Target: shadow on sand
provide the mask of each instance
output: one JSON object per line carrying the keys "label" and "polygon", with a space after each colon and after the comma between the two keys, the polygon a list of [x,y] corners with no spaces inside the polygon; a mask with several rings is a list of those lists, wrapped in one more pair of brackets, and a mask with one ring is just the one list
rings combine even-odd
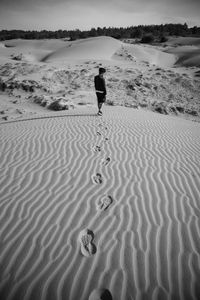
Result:
{"label": "shadow on sand", "polygon": [[79,114],[71,114],[71,115],[69,114],[57,115],[41,116],[29,118],[20,119],[12,120],[8,121],[0,122],[0,125],[6,125],[6,124],[22,122],[36,120],[50,119],[54,118],[58,118],[73,117],[93,117],[95,116],[99,118],[99,117],[96,113],[92,113],[88,114],[81,113]]}

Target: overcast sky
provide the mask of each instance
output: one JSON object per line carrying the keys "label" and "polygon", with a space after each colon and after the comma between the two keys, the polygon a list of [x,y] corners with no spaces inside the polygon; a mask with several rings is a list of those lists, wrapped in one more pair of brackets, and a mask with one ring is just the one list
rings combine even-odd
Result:
{"label": "overcast sky", "polygon": [[45,29],[49,30],[66,29],[90,29],[93,27],[106,27],[111,26],[120,27],[150,24],[173,23],[187,23],[189,27],[194,26],[200,26],[200,0],[0,0],[0,30],[5,29],[17,29],[32,30],[30,29],[40,30]]}

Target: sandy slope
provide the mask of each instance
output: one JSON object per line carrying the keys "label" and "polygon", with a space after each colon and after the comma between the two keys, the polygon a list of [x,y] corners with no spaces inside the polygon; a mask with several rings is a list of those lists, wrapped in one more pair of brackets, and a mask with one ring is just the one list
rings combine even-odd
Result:
{"label": "sandy slope", "polygon": [[188,37],[180,37],[176,38],[169,38],[169,40],[164,44],[170,48],[166,50],[168,51],[167,52],[171,54],[174,54],[177,58],[176,64],[179,66],[190,67],[200,67],[200,38]]}
{"label": "sandy slope", "polygon": [[[173,117],[119,107],[106,106],[103,118],[95,116],[96,110],[87,108],[71,112],[60,112],[57,116],[9,122],[0,125],[1,144],[0,177],[0,299],[77,300],[94,299],[95,290],[101,288],[108,289],[115,300],[164,299],[188,300],[197,299],[200,292],[199,278],[200,274],[200,204],[199,200],[200,188],[199,174],[200,166],[199,154],[200,148],[199,124]],[[82,255],[83,248],[80,241],[80,233],[89,228],[92,235],[92,251],[86,256]],[[112,201],[105,211],[101,203],[108,195]]]}
{"label": "sandy slope", "polygon": [[[98,37],[96,38],[90,38],[71,42],[62,40],[23,40],[19,39],[8,41],[1,43],[0,52],[1,56],[9,57],[10,53],[16,54],[22,53],[24,57],[27,61],[36,61],[53,62],[66,60],[73,59],[108,59],[112,57],[112,56],[123,43],[113,38],[107,37]],[[1,46],[5,45],[6,47]]]}
{"label": "sandy slope", "polygon": [[[129,45],[108,37],[101,37],[71,42],[60,40],[27,41],[15,40],[0,44],[0,85],[5,84],[7,89],[0,91],[0,286],[0,299],[7,300],[47,300],[96,300],[98,293],[111,293],[114,300],[151,299],[186,300],[197,299],[200,292],[200,239],[199,198],[200,186],[199,175],[200,163],[199,156],[200,150],[199,123],[146,111],[152,110],[199,120],[199,95],[200,87],[198,62],[199,40],[181,38],[169,40],[165,48],[142,45]],[[120,106],[104,106],[104,117],[96,117],[96,101],[93,84],[93,79],[102,64],[107,70],[106,79],[108,94],[107,103]],[[49,109],[49,104],[60,99],[67,104],[68,111],[54,112]],[[129,106],[137,109],[126,108],[121,106]]]}
{"label": "sandy slope", "polygon": [[151,65],[155,65],[161,67],[172,67],[175,63],[178,57],[174,54],[166,53],[160,50],[147,45],[136,45],[130,44],[132,45],[126,45],[126,44],[121,47],[125,50],[123,51],[130,54],[128,55],[132,55],[133,58],[138,61],[145,62]]}
{"label": "sandy slope", "polygon": [[193,66],[200,67],[200,47],[198,46],[187,46],[183,45],[185,46],[179,46],[171,48],[166,52],[174,54],[178,57],[176,58],[178,58],[176,62],[177,65],[186,66],[184,67],[191,66],[189,67]]}
{"label": "sandy slope", "polygon": [[11,54],[12,55],[17,55],[22,54],[24,59],[27,61],[36,62],[41,60],[47,55],[50,53],[59,49],[67,44],[65,41],[52,39],[53,40],[25,40],[17,39],[15,40],[11,40],[1,43],[5,46],[3,48],[1,45],[0,52],[0,58],[9,58]]}
{"label": "sandy slope", "polygon": [[126,58],[123,55],[127,53],[131,56],[139,61],[144,61],[164,67],[173,66],[176,60],[176,56],[172,54],[168,54],[158,49],[155,49],[147,45],[128,45],[110,37],[102,36],[103,37],[89,38],[72,42],[60,40],[22,40],[20,39],[8,41],[1,43],[1,58],[3,55],[9,57],[10,53],[16,54],[21,52],[25,60],[30,61],[56,62],[74,59],[80,60],[83,59],[98,60],[103,59],[110,60],[116,52],[121,54],[122,58]]}
{"label": "sandy slope", "polygon": [[57,51],[53,52],[43,59],[43,61],[52,61],[54,62],[58,60],[59,61],[74,59],[99,59],[110,59],[115,52],[121,47],[122,43],[119,41],[115,39],[108,37],[98,37],[96,38],[92,38],[81,40],[76,41],[72,43],[68,43],[68,45],[63,47]]}

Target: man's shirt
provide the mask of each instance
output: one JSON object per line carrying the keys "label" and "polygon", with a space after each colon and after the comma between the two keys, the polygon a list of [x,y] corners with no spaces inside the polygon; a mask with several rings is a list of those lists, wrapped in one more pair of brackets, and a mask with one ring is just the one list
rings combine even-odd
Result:
{"label": "man's shirt", "polygon": [[105,79],[100,77],[99,75],[96,75],[94,79],[95,88],[96,92],[103,92],[104,94],[105,96],[106,94],[106,92]]}

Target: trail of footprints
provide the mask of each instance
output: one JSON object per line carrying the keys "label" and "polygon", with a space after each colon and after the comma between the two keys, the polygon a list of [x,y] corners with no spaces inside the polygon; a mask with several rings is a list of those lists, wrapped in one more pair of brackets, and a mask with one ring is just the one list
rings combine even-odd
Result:
{"label": "trail of footprints", "polygon": [[[94,234],[91,230],[87,229],[85,229],[80,232],[79,237],[81,252],[85,257],[89,257],[95,254],[97,250],[96,246],[93,242],[94,238]],[[108,209],[113,202],[113,198],[109,195],[102,195],[96,204],[97,210],[99,210],[104,211]],[[90,299],[96,299],[97,295],[98,295],[100,300],[105,298],[101,298],[102,295],[102,297],[106,295],[108,296],[104,299],[109,299],[112,300],[112,296],[110,292],[107,290],[94,290],[91,294],[89,298]],[[91,176],[93,184],[99,185],[102,184],[103,180],[102,174],[98,172],[94,174]],[[106,136],[105,138],[101,129],[108,130],[108,128],[103,126],[100,122],[99,126],[99,130],[97,132],[97,136],[103,138],[101,139],[105,142],[109,140]],[[100,164],[105,167],[106,166],[110,163],[111,159],[109,156],[102,158]],[[96,145],[92,148],[95,153],[97,153],[101,152],[102,148],[102,146],[98,145]]]}

